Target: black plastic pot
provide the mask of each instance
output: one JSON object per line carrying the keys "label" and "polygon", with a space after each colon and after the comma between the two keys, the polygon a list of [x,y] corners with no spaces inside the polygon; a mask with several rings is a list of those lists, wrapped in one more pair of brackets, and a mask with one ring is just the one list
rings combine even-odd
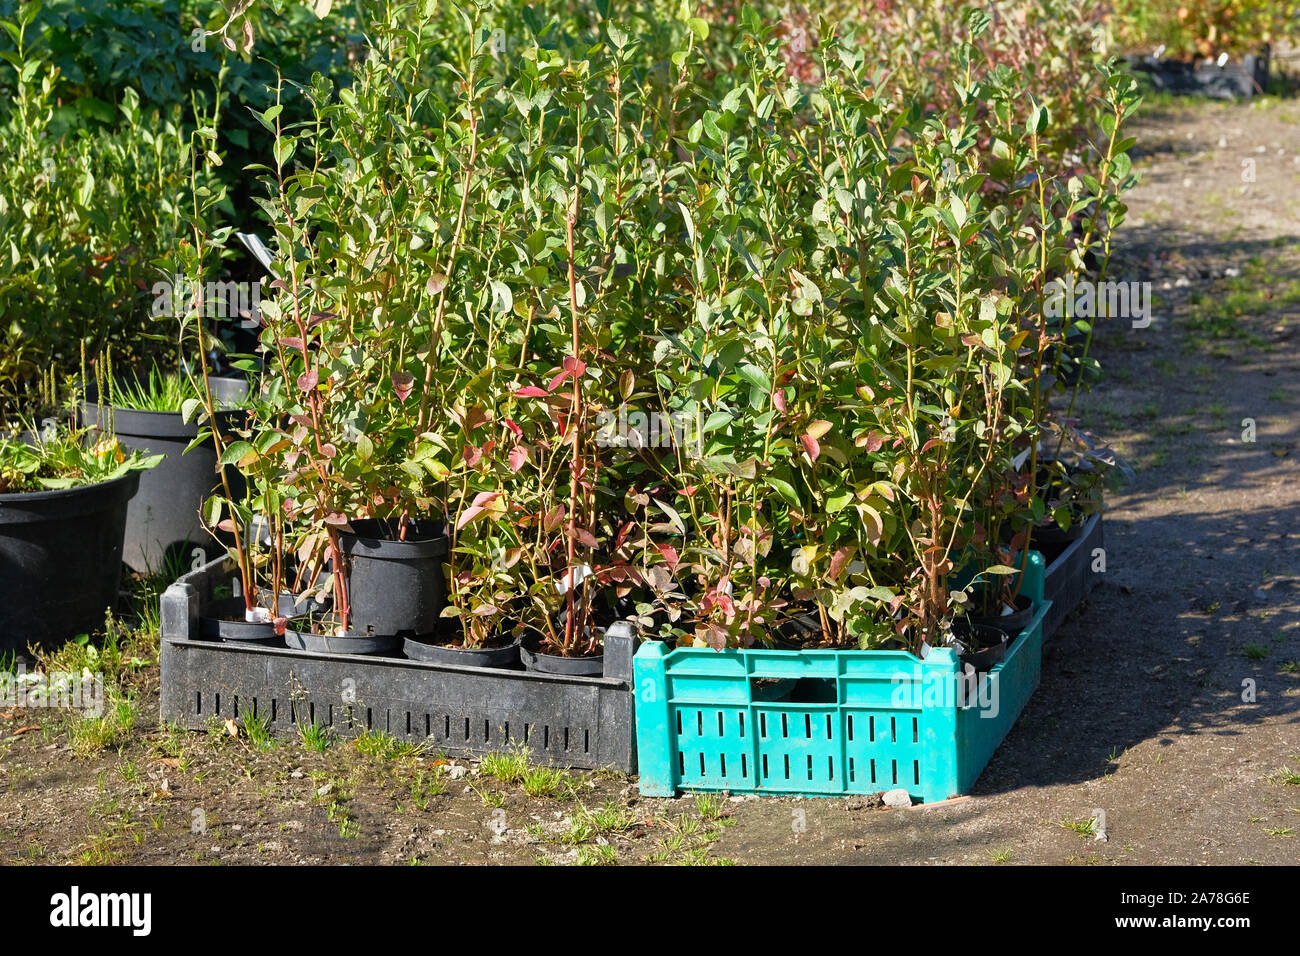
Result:
{"label": "black plastic pot", "polygon": [[[297,618],[312,614],[322,614],[329,612],[330,604],[327,600],[323,602],[309,597],[300,598],[297,594],[286,592],[281,592],[276,605],[279,615],[288,618]],[[258,602],[263,606],[269,606],[270,591],[265,588],[258,588]]]}
{"label": "black plastic pot", "polygon": [[[184,422],[181,412],[156,412],[104,407],[105,417],[110,416],[117,437],[124,448],[141,450],[146,455],[162,454],[166,457],[154,468],[142,474],[139,491],[128,510],[123,559],[134,571],[156,572],[168,567],[189,567],[195,564],[193,550],[201,549],[203,562],[216,555],[219,550],[211,535],[204,529],[199,515],[204,502],[219,484],[215,446],[210,442],[183,453],[198,434],[199,425]],[[91,427],[99,424],[101,407],[89,402],[82,406],[82,421]],[[235,424],[242,412],[218,412],[219,426],[227,428]],[[232,467],[226,474],[241,488],[242,479]]]}
{"label": "black plastic pot", "polygon": [[1009,643],[1007,633],[999,627],[959,622],[954,622],[954,631],[969,649],[960,655],[962,663],[969,664],[977,671],[983,672],[991,669],[1004,658]]}
{"label": "black plastic pot", "polygon": [[304,622],[290,622],[286,628],[284,639],[286,647],[316,653],[332,653],[370,655],[391,653],[401,647],[401,638],[392,635],[378,636],[351,631],[341,636],[317,634],[307,629]]}
{"label": "black plastic pot", "polygon": [[527,670],[543,673],[576,676],[598,676],[603,673],[603,655],[580,658],[573,658],[532,652],[521,646],[520,656]]}
{"label": "black plastic pot", "polygon": [[141,484],[141,472],[133,472],[115,480],[70,489],[0,495],[0,651],[25,651],[29,643],[44,646],[55,645],[103,626],[106,610],[116,605],[120,581],[124,533],[129,502]]}
{"label": "black plastic pot", "polygon": [[520,639],[504,647],[487,648],[465,648],[457,646],[432,644],[412,638],[406,638],[402,647],[407,658],[418,661],[480,667],[517,668],[520,662]]}
{"label": "black plastic pot", "polygon": [[1015,604],[1015,609],[1013,613],[994,616],[971,616],[969,619],[973,625],[992,627],[1005,632],[1009,635],[1009,639],[1013,641],[1030,622],[1033,618],[1034,608],[1031,600],[1027,595],[1021,594],[1016,597]]}
{"label": "black plastic pot", "polygon": [[396,540],[397,523],[366,519],[351,522],[353,532],[341,534],[341,542],[348,564],[348,597],[353,631],[378,637],[411,637],[435,632],[445,601],[445,584],[443,567],[448,550],[448,540],[439,522],[411,522],[406,541]]}
{"label": "black plastic pot", "polygon": [[207,639],[254,643],[278,646],[284,642],[282,636],[275,633],[273,623],[252,623],[244,620],[245,604],[242,598],[230,598],[215,603],[200,620],[200,634]]}

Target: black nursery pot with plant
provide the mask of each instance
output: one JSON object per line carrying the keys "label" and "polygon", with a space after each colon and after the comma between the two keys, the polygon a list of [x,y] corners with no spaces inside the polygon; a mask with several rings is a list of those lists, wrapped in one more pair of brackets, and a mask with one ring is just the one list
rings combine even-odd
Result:
{"label": "black nursery pot with plant", "polygon": [[278,646],[285,642],[275,630],[272,622],[248,622],[245,617],[246,607],[243,598],[229,598],[215,603],[200,619],[200,635],[207,639]]}
{"label": "black nursery pot with plant", "polygon": [[1020,594],[1015,599],[1012,613],[990,614],[973,614],[968,618],[973,625],[993,627],[1006,632],[1012,641],[1033,619],[1034,611],[1032,600],[1026,595]]}
{"label": "black nursery pot with plant", "polygon": [[397,520],[361,519],[351,522],[351,531],[340,535],[348,572],[348,597],[351,633],[379,637],[418,637],[435,633],[445,601],[444,566],[448,552],[448,540],[441,522],[411,521],[407,523],[405,540],[399,539],[399,524]]}
{"label": "black nursery pot with plant", "polygon": [[960,655],[963,664],[970,664],[978,673],[990,670],[1004,658],[1009,644],[1008,633],[1000,627],[971,623],[967,621],[956,621],[953,626],[954,633],[967,649]]}
{"label": "black nursery pot with plant", "polygon": [[438,643],[407,637],[404,642],[403,649],[406,657],[423,662],[505,669],[517,669],[520,663],[521,649],[521,639],[516,637],[499,646],[465,647],[455,644]]}
{"label": "black nursery pot with plant", "polygon": [[[181,411],[146,411],[98,405],[92,398],[82,406],[82,424],[98,427],[102,410],[105,417],[111,416],[112,427],[125,450],[137,449],[146,455],[164,454],[161,464],[142,475],[139,490],[128,510],[122,561],[137,572],[157,572],[169,567],[195,565],[193,549],[202,548],[201,564],[215,555],[218,549],[199,518],[203,503],[218,484],[216,449],[211,441],[185,452],[199,433],[199,424],[185,422]],[[234,404],[248,394],[247,380],[212,380],[214,397],[225,396],[220,402]],[[220,427],[227,429],[235,425],[244,412],[232,410],[218,413]],[[243,479],[233,467],[227,472],[237,486]]]}
{"label": "black nursery pot with plant", "polygon": [[117,603],[128,504],[141,484],[141,472],[132,472],[116,479],[72,488],[0,495],[0,651],[25,651],[29,644],[48,647],[103,626],[106,611]]}

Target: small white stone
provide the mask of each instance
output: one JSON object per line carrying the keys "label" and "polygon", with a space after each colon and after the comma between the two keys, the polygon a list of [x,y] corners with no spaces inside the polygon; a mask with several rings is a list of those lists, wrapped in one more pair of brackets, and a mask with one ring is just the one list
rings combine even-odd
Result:
{"label": "small white stone", "polygon": [[883,800],[886,806],[893,809],[903,809],[912,807],[912,801],[911,797],[907,791],[901,788],[895,788],[885,792],[883,796]]}

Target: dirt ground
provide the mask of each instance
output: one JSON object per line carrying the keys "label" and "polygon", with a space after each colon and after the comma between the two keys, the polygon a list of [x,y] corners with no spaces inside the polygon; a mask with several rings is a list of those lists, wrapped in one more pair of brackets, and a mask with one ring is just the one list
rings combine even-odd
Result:
{"label": "dirt ground", "polygon": [[[381,739],[326,743],[320,753],[295,740],[264,746],[220,727],[199,735],[158,726],[157,663],[135,672],[138,705],[101,750],[74,733],[73,720],[51,711],[0,709],[0,863],[639,863],[1296,864],[1300,856],[1300,353],[1300,101],[1264,99],[1251,105],[1168,101],[1147,105],[1136,128],[1141,184],[1133,193],[1111,278],[1152,282],[1156,298],[1153,322],[1141,330],[1115,320],[1101,328],[1098,352],[1109,378],[1079,405],[1084,423],[1130,461],[1137,478],[1108,495],[1104,582],[1046,646],[1042,685],[966,801],[932,809],[882,810],[861,799],[639,798],[634,779],[615,774],[549,773],[505,758],[486,765],[406,752]],[[1086,822],[1105,812],[1105,842]]]}

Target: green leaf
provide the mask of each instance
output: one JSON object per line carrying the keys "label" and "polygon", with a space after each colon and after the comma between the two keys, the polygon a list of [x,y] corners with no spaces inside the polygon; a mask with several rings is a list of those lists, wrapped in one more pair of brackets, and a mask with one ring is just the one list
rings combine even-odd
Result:
{"label": "green leaf", "polygon": [[765,479],[768,485],[775,490],[786,503],[793,507],[798,508],[803,507],[796,491],[792,484],[785,480],[774,476],[769,475]]}
{"label": "green leaf", "polygon": [[248,442],[243,440],[234,442],[227,447],[220,460],[220,465],[229,465],[237,463],[246,456],[251,454],[255,454],[254,447]]}

